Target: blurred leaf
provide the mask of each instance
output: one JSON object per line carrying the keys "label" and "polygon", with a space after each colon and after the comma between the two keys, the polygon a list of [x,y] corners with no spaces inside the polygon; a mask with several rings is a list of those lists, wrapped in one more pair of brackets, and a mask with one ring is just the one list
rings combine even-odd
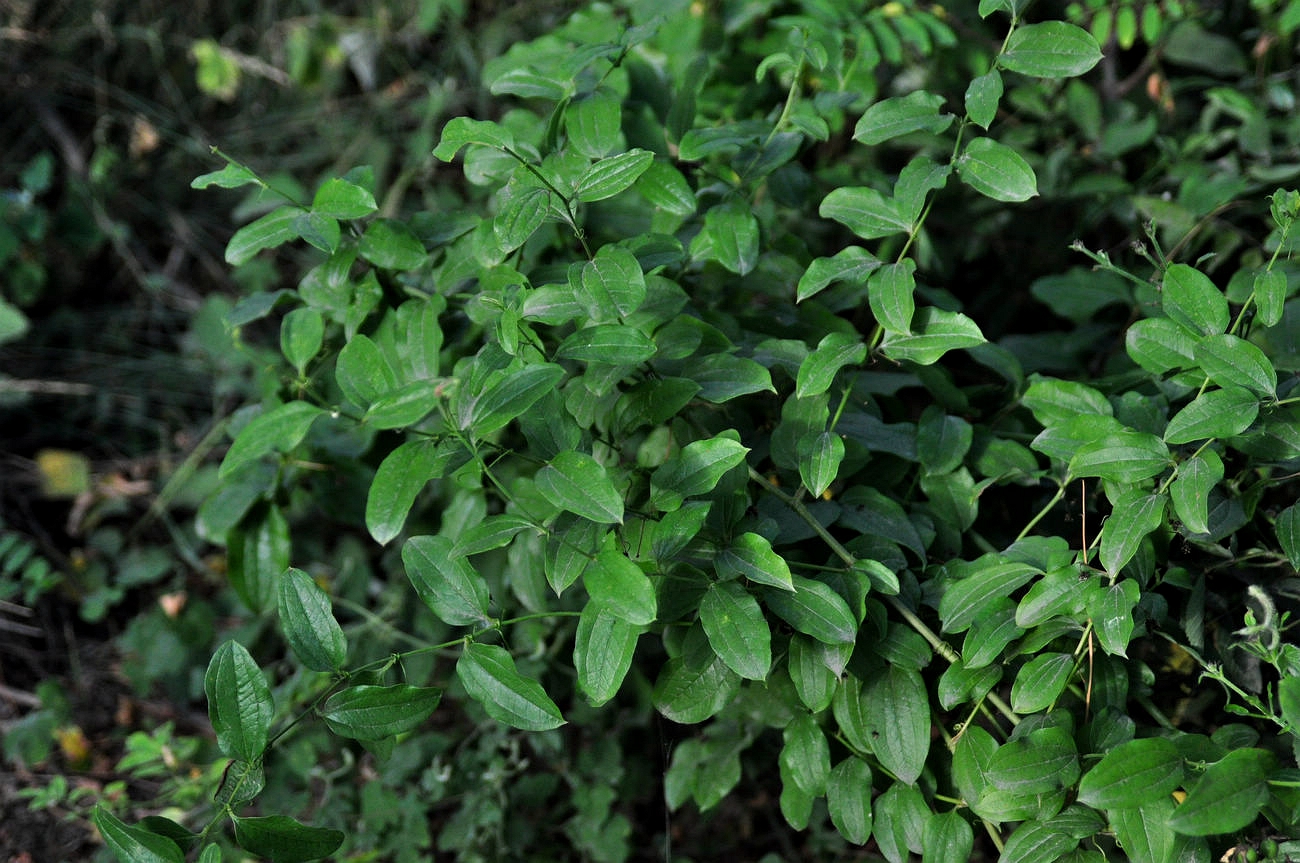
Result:
{"label": "blurred leaf", "polygon": [[325,411],[309,402],[294,401],[279,406],[254,418],[240,430],[227,452],[220,467],[219,475],[224,479],[230,477],[242,466],[272,452],[286,453],[298,445],[305,437],[311,426]]}
{"label": "blurred leaf", "polygon": [[428,256],[422,243],[406,223],[391,219],[375,219],[368,224],[358,244],[358,253],[377,267],[394,270],[418,270],[426,263]]}
{"label": "blurred leaf", "polygon": [[342,831],[331,829],[306,826],[289,817],[281,816],[240,817],[232,814],[236,841],[247,852],[270,859],[274,863],[302,863],[327,857],[337,850],[346,837]]}
{"label": "blurred leaf", "polygon": [[457,117],[448,121],[444,128],[439,142],[432,155],[444,162],[450,161],[465,145],[476,144],[503,149],[511,149],[516,145],[512,134],[507,130],[495,122],[474,120],[466,117]]}
{"label": "blurred leaf", "polygon": [[297,219],[306,212],[302,208],[294,206],[282,206],[246,225],[234,233],[228,243],[225,252],[225,262],[233,266],[237,266],[247,263],[259,252],[265,249],[277,247],[298,237]]}

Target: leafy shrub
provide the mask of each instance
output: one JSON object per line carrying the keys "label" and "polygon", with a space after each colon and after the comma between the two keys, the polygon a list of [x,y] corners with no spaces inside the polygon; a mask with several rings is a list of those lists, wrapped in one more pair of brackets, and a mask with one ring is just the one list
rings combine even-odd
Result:
{"label": "leafy shrub", "polygon": [[[232,236],[225,257],[232,266],[298,239],[320,254],[296,288],[252,296],[230,313],[237,328],[280,313],[281,386],[236,416],[218,487],[199,513],[200,532],[227,547],[230,583],[259,621],[219,647],[204,677],[212,724],[229,764],[215,801],[244,851],[286,861],[365,851],[369,832],[421,824],[395,787],[411,780],[441,801],[461,762],[491,765],[430,844],[472,860],[517,855],[565,841],[590,860],[631,856],[620,771],[657,772],[652,754],[631,752],[627,728],[647,729],[652,715],[696,730],[676,743],[662,778],[667,807],[716,808],[745,778],[777,777],[780,813],[793,829],[833,827],[845,843],[873,845],[886,859],[969,860],[978,841],[1005,860],[1211,860],[1233,843],[1296,830],[1300,652],[1283,640],[1300,552],[1294,276],[1289,260],[1300,195],[1274,186],[1295,174],[1265,163],[1249,113],[1224,84],[1186,98],[1188,137],[1139,91],[1099,93],[1075,80],[1103,60],[1094,36],[1067,21],[1024,19],[1021,4],[984,0],[976,11],[806,2],[728,6],[726,16],[684,4],[665,20],[595,5],[484,68],[500,116],[449,120],[433,155],[462,169],[465,203],[393,219],[380,214],[372,169],[324,179],[309,200],[285,193],[233,158],[195,186],[256,187],[275,206]],[[314,827],[281,815],[241,815],[254,799],[291,798],[293,769],[327,748],[374,757],[390,781],[361,792],[368,822],[348,836],[325,804]],[[211,823],[200,834],[165,819],[128,827],[105,810],[96,823],[122,860],[220,859]],[[504,824],[505,784],[530,756],[557,766],[518,794],[542,799],[569,782],[573,817],[562,825]],[[1178,669],[1199,668],[1228,700],[1177,700]],[[1182,34],[1186,52],[1240,50],[1201,31]],[[458,753],[445,723],[480,725]]]}

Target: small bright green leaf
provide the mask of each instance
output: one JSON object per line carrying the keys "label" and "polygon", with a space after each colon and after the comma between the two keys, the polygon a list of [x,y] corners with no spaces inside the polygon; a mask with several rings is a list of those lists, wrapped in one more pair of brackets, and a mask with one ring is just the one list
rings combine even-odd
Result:
{"label": "small bright green leaf", "polygon": [[1139,482],[1159,474],[1169,466],[1171,461],[1167,446],[1155,435],[1123,429],[1080,446],[1069,462],[1070,477],[1096,477],[1126,484]]}
{"label": "small bright green leaf", "polygon": [[936,163],[926,155],[920,154],[912,157],[899,173],[894,190],[894,199],[901,213],[914,221],[920,217],[925,208],[930,192],[944,188],[952,172],[952,165]]}
{"label": "small bright green leaf", "polygon": [[820,497],[835,480],[845,454],[845,445],[843,439],[833,432],[821,432],[802,436],[798,442],[797,447],[801,480],[814,497]]}
{"label": "small bright green leaf", "polygon": [[340,389],[348,400],[364,409],[378,398],[396,387],[398,378],[375,342],[365,335],[357,334],[339,351],[335,371],[335,377]]}
{"label": "small bright green leaf", "polygon": [[844,839],[853,844],[862,845],[869,841],[872,825],[871,794],[872,770],[865,760],[851,755],[832,768],[826,792],[827,805],[832,823]]}
{"label": "small bright green leaf", "polygon": [[1193,356],[1197,342],[1194,335],[1171,318],[1149,318],[1135,322],[1125,333],[1126,349],[1130,357],[1145,370],[1158,375],[1173,371],[1195,368],[1197,364]]}
{"label": "small bright green leaf", "polygon": [[545,498],[555,505],[595,522],[614,524],[623,521],[623,500],[603,466],[589,455],[573,451],[566,451],[558,454],[535,475],[535,482]]}
{"label": "small bright green leaf", "polygon": [[1041,653],[1024,665],[1018,672],[1011,691],[1012,710],[1022,714],[1034,713],[1048,709],[1063,692],[1075,662],[1070,654],[1052,653]]}
{"label": "small bright green leaf", "polygon": [[1085,773],[1079,784],[1079,801],[1095,808],[1137,807],[1149,801],[1169,794],[1182,784],[1183,770],[1183,758],[1170,740],[1162,737],[1149,737],[1123,743],[1106,753],[1102,759]]}
{"label": "small bright green leaf", "polygon": [[301,375],[305,367],[319,352],[323,343],[324,321],[319,311],[311,308],[298,308],[289,312],[282,321],[280,335],[282,353]]}
{"label": "small bright green leaf", "polygon": [[266,858],[276,863],[303,863],[324,858],[334,853],[344,841],[346,834],[339,830],[307,826],[289,817],[276,815],[271,816],[243,817],[232,814],[236,841],[242,849],[254,855]]}
{"label": "small bright green leaf", "polygon": [[908,258],[900,262],[881,266],[870,275],[867,283],[869,304],[873,315],[884,329],[891,332],[906,334],[910,333],[915,309],[914,291],[916,286],[914,274],[916,266],[912,259]]}
{"label": "small bright green leaf", "polygon": [[680,452],[663,463],[651,476],[651,506],[663,511],[677,510],[684,498],[706,494],[714,489],[724,473],[742,463],[749,450],[732,437],[719,436],[707,440],[695,441],[683,447]]}
{"label": "small bright green leaf", "polygon": [[1111,514],[1102,527],[1099,561],[1112,576],[1118,575],[1123,568],[1135,555],[1142,540],[1162,525],[1167,498],[1165,494],[1152,494],[1140,489],[1131,489],[1122,493],[1115,503]]}
{"label": "small bright green leaf", "polygon": [[1217,335],[1225,332],[1229,323],[1230,313],[1228,301],[1224,295],[1205,274],[1186,264],[1172,264],[1166,270],[1162,284],[1162,302],[1164,311],[1176,322],[1194,334],[1203,335]]}
{"label": "small bright green leaf", "polygon": [[1268,777],[1276,765],[1274,754],[1262,749],[1249,748],[1232,750],[1220,760],[1209,766],[1171,816],[1168,823],[1174,831],[1186,835],[1201,836],[1234,832],[1243,829],[1252,823],[1270,796]]}
{"label": "small bright green leaf", "polygon": [[930,708],[926,686],[919,671],[891,664],[888,669],[868,682],[864,688],[865,715],[873,749],[882,766],[895,775],[903,784],[913,784],[921,775],[929,751],[931,731]]}
{"label": "small bright green leaf", "polygon": [[881,266],[881,262],[867,251],[857,246],[848,246],[833,256],[813,259],[799,280],[796,293],[796,301],[800,302],[817,294],[833,283],[841,281],[856,283],[864,282],[875,269]]}
{"label": "small bright green leaf", "polygon": [[854,139],[866,145],[873,146],[910,133],[922,131],[937,134],[947,128],[955,118],[950,114],[941,114],[940,110],[945,100],[941,95],[919,90],[904,96],[885,99],[870,106],[858,121],[853,134]]}
{"label": "small bright green leaf", "polygon": [[101,805],[97,804],[94,809],[92,819],[104,842],[122,863],[184,863],[185,855],[174,840],[141,828],[125,824]]}
{"label": "small bright green leaf", "polygon": [[819,208],[819,215],[840,222],[863,239],[875,239],[899,233],[909,233],[912,228],[912,220],[905,217],[894,200],[885,198],[879,191],[865,187],[840,187],[831,191],[822,202]]}
{"label": "small bright green leaf", "polygon": [[445,125],[439,142],[433,153],[434,157],[448,163],[462,147],[471,144],[476,144],[502,149],[511,149],[516,145],[513,136],[507,129],[494,122],[474,120],[466,117],[458,117],[451,120]]}
{"label": "small bright green leaf", "polygon": [[767,607],[797,630],[827,644],[847,644],[856,641],[858,623],[845,600],[825,583],[792,575],[793,593],[786,590],[767,590],[764,595]]}
{"label": "small bright green leaf", "polygon": [[604,704],[616,695],[630,669],[640,628],[628,623],[618,614],[596,602],[588,602],[581,611],[576,632],[573,656],[579,685],[593,707]]}
{"label": "small bright green leaf", "polygon": [[796,396],[802,398],[821,394],[828,390],[837,372],[843,367],[860,364],[866,359],[867,349],[861,338],[833,331],[822,338],[816,349],[809,354],[800,365],[796,381]]}
{"label": "small bright green leaf", "polygon": [[911,334],[887,333],[881,345],[886,356],[896,361],[909,360],[920,365],[930,365],[936,362],[948,351],[974,347],[984,344],[986,340],[975,322],[963,314],[944,310],[934,307],[925,307],[915,312]]}
{"label": "small bright green leaf", "polygon": [[465,459],[469,456],[458,444],[436,443],[426,438],[403,443],[386,456],[377,469],[368,491],[365,516],[367,529],[377,543],[385,544],[400,534],[408,514],[418,494],[430,480],[442,475],[458,456]]}
{"label": "small bright green leaf", "polygon": [[1208,505],[1210,492],[1224,477],[1224,464],[1216,452],[1207,449],[1180,464],[1178,472],[1169,490],[1175,513],[1189,533],[1208,533],[1210,529],[1208,519]]}
{"label": "small bright green leaf", "polygon": [[713,583],[700,601],[699,618],[712,647],[726,665],[743,678],[754,680],[765,680],[772,664],[771,633],[758,602],[738,580]]}
{"label": "small bright green leaf", "polygon": [[419,239],[405,222],[391,219],[375,219],[369,223],[358,244],[358,253],[377,267],[392,270],[416,270],[423,266],[428,259],[428,255]]}
{"label": "small bright green leaf", "polygon": [[751,581],[793,592],[792,576],[787,562],[773,551],[770,541],[763,536],[750,532],[745,532],[735,538],[732,543],[715,558],[714,565],[720,578],[729,579],[744,577]]}
{"label": "small bright green leaf", "polygon": [[1103,55],[1094,37],[1082,28],[1060,21],[1049,21],[1017,27],[1011,34],[1002,53],[997,58],[999,65],[1008,70],[1035,77],[1058,78],[1081,75],[1095,66]]}
{"label": "small bright green leaf", "polygon": [[344,737],[362,740],[378,740],[414,730],[432,714],[440,701],[442,690],[432,687],[419,687],[405,684],[387,686],[371,685],[351,686],[331,695],[320,708],[321,715],[334,733]]}
{"label": "small bright green leaf", "polygon": [[1164,439],[1167,443],[1177,445],[1206,439],[1231,437],[1245,431],[1255,420],[1259,411],[1259,398],[1241,386],[1229,386],[1224,388],[1203,393],[1181,409],[1170,420],[1164,432]]}
{"label": "small bright green leaf", "polygon": [[809,713],[799,712],[783,730],[783,746],[779,759],[783,774],[790,777],[801,790],[814,797],[825,795],[831,771],[830,750],[825,734],[814,718]]}
{"label": "small bright green leaf", "polygon": [[1282,320],[1288,289],[1286,273],[1279,269],[1269,269],[1257,274],[1253,284],[1253,294],[1258,314],[1257,319],[1262,326],[1269,327],[1276,325]]}
{"label": "small bright green leaf", "polygon": [[514,190],[492,221],[493,232],[503,252],[512,252],[525,244],[546,221],[555,199],[553,192],[543,188],[534,187]]}
{"label": "small bright green leaf", "polygon": [[328,217],[343,220],[357,219],[374,213],[378,207],[372,192],[339,177],[328,180],[319,187],[313,199],[312,211]]}
{"label": "small bright green leaf", "polygon": [[469,626],[481,624],[489,618],[488,611],[490,593],[486,582],[466,559],[455,554],[455,543],[447,537],[423,535],[409,538],[402,548],[402,558],[408,577],[420,598],[441,621],[453,626]]}
{"label": "small bright green leaf", "polygon": [[1236,336],[1228,334],[1218,334],[1204,337],[1198,341],[1194,350],[1195,359],[1210,378],[1221,387],[1243,386],[1257,395],[1267,397],[1275,395],[1277,384],[1277,374],[1274,366],[1259,347]]}
{"label": "small bright green leaf", "polygon": [[289,568],[278,581],[278,594],[277,609],[285,637],[294,653],[305,666],[313,670],[325,672],[340,670],[346,658],[347,643],[343,632],[333,615],[330,599],[308,574],[296,568]]}
{"label": "small bright green leaf", "polygon": [[655,342],[638,329],[620,324],[596,324],[576,331],[561,343],[555,353],[555,359],[567,359],[590,363],[602,363],[610,365],[636,365],[651,359],[657,351]]}
{"label": "small bright green leaf", "polygon": [[253,172],[241,164],[229,163],[218,171],[206,173],[192,180],[190,186],[195,189],[205,189],[213,185],[229,189],[236,188],[246,185],[262,185],[262,180]]}
{"label": "small bright green leaf", "polygon": [[216,650],[209,663],[204,679],[204,688],[209,704],[209,716],[220,750],[230,757],[250,762],[258,760],[267,746],[269,728],[275,709],[269,686],[256,662],[242,645],[233,641],[226,641]]}
{"label": "small bright green leaf", "polygon": [[995,559],[980,565],[963,578],[948,584],[940,600],[939,611],[945,633],[959,633],[969,627],[989,601],[996,597],[1005,597],[1037,575],[1041,575],[1043,571],[1024,563],[1002,562]]}
{"label": "small bright green leaf", "polygon": [[458,677],[469,695],[482,704],[489,716],[515,728],[530,731],[544,731],[565,724],[562,714],[537,681],[521,676],[510,654],[502,647],[473,642],[466,645],[456,667]]}
{"label": "small bright green leaf", "polygon": [[654,160],[653,152],[635,148],[627,152],[601,159],[588,168],[576,185],[574,193],[581,202],[594,202],[610,198],[630,188],[649,167]]}
{"label": "small bright green leaf", "polygon": [[1278,682],[1278,708],[1283,719],[1290,727],[1293,735],[1300,731],[1300,677],[1288,676]]}
{"label": "small bright green leaf", "polygon": [[998,201],[1007,202],[1022,202],[1038,195],[1036,179],[1033,169],[1015,149],[986,137],[972,139],[955,165],[963,182],[981,194]]}
{"label": "small bright green leaf", "polygon": [[695,212],[697,204],[694,192],[681,172],[667,162],[654,161],[638,178],[635,185],[638,192],[652,205],[673,215],[680,216],[689,216]]}
{"label": "small bright green leaf", "polygon": [[471,396],[467,416],[462,418],[461,430],[471,430],[476,436],[481,437],[496,431],[526,411],[549,391],[555,388],[564,375],[564,370],[557,365],[546,363],[533,363],[518,369],[495,372],[489,377],[482,393]]}
{"label": "small bright green leaf", "polygon": [[955,808],[945,812],[932,815],[926,822],[923,837],[923,863],[965,863],[971,859],[971,852],[973,848],[974,836],[971,826]]}
{"label": "small bright green leaf", "polygon": [[996,68],[971,80],[965,93],[964,103],[967,114],[971,121],[985,130],[989,128],[996,116],[997,109],[1003,93],[1003,83],[1001,75]]}
{"label": "small bright green leaf", "polygon": [[328,254],[332,255],[338,248],[341,237],[341,229],[337,220],[328,217],[311,211],[300,214],[295,220],[294,227],[298,236],[316,248]]}
{"label": "small bright green leaf", "polygon": [[1300,504],[1295,504],[1281,511],[1277,516],[1274,524],[1275,532],[1284,553],[1293,568],[1300,569]]}
{"label": "small bright green leaf", "polygon": [[657,613],[657,602],[653,584],[641,568],[620,551],[607,548],[599,553],[587,566],[583,573],[584,584],[592,600],[631,625],[648,625],[655,620]]}
{"label": "small bright green leaf", "polygon": [[305,212],[302,208],[294,206],[282,206],[242,227],[233,234],[227,245],[225,252],[225,262],[233,266],[238,266],[248,262],[259,252],[265,249],[277,247],[298,237],[296,225],[299,216]]}

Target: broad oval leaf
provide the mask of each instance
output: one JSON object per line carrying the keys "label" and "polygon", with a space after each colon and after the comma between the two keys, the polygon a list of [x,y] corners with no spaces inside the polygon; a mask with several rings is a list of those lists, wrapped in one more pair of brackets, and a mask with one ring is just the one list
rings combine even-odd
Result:
{"label": "broad oval leaf", "polygon": [[1168,820],[1170,828],[1181,834],[1199,836],[1228,833],[1243,829],[1253,822],[1270,796],[1268,777],[1276,765],[1274,754],[1262,749],[1250,748],[1231,751],[1220,760],[1209,766]]}
{"label": "broad oval leaf", "polygon": [[334,733],[347,738],[362,740],[377,740],[414,730],[432,714],[440,701],[442,690],[434,687],[420,687],[407,684],[397,684],[388,686],[372,685],[351,686],[331,695],[320,708],[321,715]]}
{"label": "broad oval leaf", "polygon": [[635,185],[638,192],[654,206],[676,216],[688,216],[695,212],[697,204],[694,191],[680,171],[666,162],[655,161],[639,176]]}
{"label": "broad oval leaf", "polygon": [[226,755],[239,760],[251,762],[260,758],[267,745],[269,729],[274,712],[274,703],[269,686],[256,662],[242,645],[233,641],[226,641],[216,650],[209,663],[204,679],[204,689],[207,697],[209,717],[220,748]]}
{"label": "broad oval leaf", "polygon": [[1196,366],[1194,355],[1197,338],[1184,327],[1172,319],[1163,317],[1140,320],[1130,326],[1125,335],[1126,351],[1136,364],[1154,374],[1164,374],[1172,371],[1190,369]]}
{"label": "broad oval leaf", "polygon": [[942,630],[946,633],[959,633],[968,628],[992,599],[1006,596],[1036,576],[1043,574],[1041,570],[1028,564],[992,560],[981,563],[963,578],[952,582],[945,589],[939,604],[939,614],[943,623]]}
{"label": "broad oval leaf", "polygon": [[1137,807],[1155,798],[1169,794],[1183,783],[1183,759],[1175,745],[1161,736],[1134,740],[1121,744],[1105,754],[1102,759],[1084,774],[1079,785],[1078,798],[1080,802],[1096,808]]}
{"label": "broad oval leaf", "polygon": [[1069,462],[1070,477],[1096,477],[1126,484],[1139,482],[1162,473],[1171,463],[1168,447],[1156,435],[1128,430],[1121,430],[1085,444],[1079,448]]}
{"label": "broad oval leaf", "polygon": [[1225,388],[1235,386],[1244,387],[1259,396],[1270,397],[1276,395],[1277,373],[1272,363],[1260,348],[1245,340],[1231,334],[1218,334],[1202,338],[1197,342],[1194,352],[1195,359],[1208,376],[1218,385]]}
{"label": "broad oval leaf", "polygon": [[945,99],[941,95],[919,90],[905,96],[888,98],[875,103],[867,109],[857,123],[852,138],[862,143],[873,146],[910,133],[924,131],[936,134],[947,128],[955,118],[950,114],[939,114]]}
{"label": "broad oval leaf", "polygon": [[1193,334],[1206,335],[1217,335],[1225,332],[1229,323],[1230,313],[1228,301],[1224,295],[1205,274],[1186,264],[1171,264],[1166,270],[1162,283],[1162,305],[1166,314]]}
{"label": "broad oval leaf", "polygon": [[1255,420],[1259,411],[1259,398],[1241,386],[1229,386],[1224,388],[1203,393],[1181,409],[1170,420],[1163,434],[1165,442],[1177,445],[1205,439],[1232,437],[1246,430]]}
{"label": "broad oval leaf", "polygon": [[232,814],[236,841],[242,849],[252,854],[280,863],[303,863],[324,858],[334,853],[342,844],[347,835],[340,830],[307,826],[287,816],[240,817]]}
{"label": "broad oval leaf", "polygon": [[1067,731],[1057,726],[1045,726],[1014,738],[998,748],[989,760],[986,777],[997,789],[1017,795],[1031,795],[1048,794],[1071,786],[1079,775],[1077,751],[1073,738]]}
{"label": "broad oval leaf", "polygon": [[278,581],[278,595],[277,608],[284,635],[295,655],[310,669],[323,672],[340,670],[346,659],[347,643],[343,632],[333,615],[330,599],[311,577],[300,569],[289,568]]}
{"label": "broad oval leaf", "polygon": [[456,665],[457,676],[471,697],[482,704],[489,716],[515,728],[530,731],[544,731],[565,724],[562,714],[537,681],[525,677],[519,673],[510,654],[502,647],[474,642],[466,645]]}
{"label": "broad oval leaf", "polygon": [[239,266],[246,263],[262,250],[277,247],[298,237],[298,219],[306,213],[302,208],[294,206],[282,206],[235,231],[228,243],[225,252],[225,262],[233,266]]}
{"label": "broad oval leaf", "polygon": [[561,343],[555,353],[555,359],[569,359],[589,363],[602,363],[610,365],[637,365],[650,359],[655,355],[657,348],[654,341],[638,329],[621,324],[597,324],[576,331]]}
{"label": "broad oval leaf", "polygon": [[746,531],[734,539],[732,543],[715,558],[714,565],[719,577],[725,579],[744,577],[754,582],[790,591],[794,590],[790,569],[785,560],[773,551],[770,541],[763,536]]}
{"label": "broad oval leaf", "polygon": [[499,429],[523,413],[557,385],[564,376],[564,370],[557,365],[546,363],[534,363],[512,371],[504,370],[491,376],[483,393],[472,397],[468,414],[461,427],[481,437]]}
{"label": "broad oval leaf", "polygon": [[318,188],[313,200],[312,211],[334,219],[349,220],[361,218],[375,212],[379,208],[372,192],[341,178],[333,178],[325,182]]}
{"label": "broad oval leaf", "polygon": [[772,664],[771,633],[759,603],[738,580],[713,583],[701,599],[699,609],[700,621],[713,649],[728,667],[743,678],[754,680],[765,680]]}
{"label": "broad oval leaf", "polygon": [[865,714],[873,749],[881,764],[905,784],[912,785],[921,775],[929,751],[931,731],[930,708],[926,686],[919,672],[913,669],[890,664],[887,670],[867,683],[863,691]]}
{"label": "broad oval leaf", "polygon": [[886,331],[906,334],[911,332],[912,320],[915,313],[914,295],[916,284],[914,275],[916,266],[912,259],[908,258],[900,262],[881,266],[870,275],[867,284],[868,300],[873,316]]}
{"label": "broad oval leaf", "polygon": [[850,245],[833,256],[817,258],[811,262],[799,280],[796,292],[796,302],[800,302],[817,294],[833,283],[841,281],[856,283],[866,280],[873,271],[882,265],[881,261],[862,248]]}
{"label": "broad oval leaf", "polygon": [[735,199],[713,207],[705,213],[704,227],[691,244],[692,255],[703,253],[716,260],[730,272],[743,276],[750,272],[757,265],[760,249],[758,222],[746,201]]}
{"label": "broad oval leaf", "polygon": [[995,118],[998,106],[1003,94],[1003,82],[1000,72],[995,68],[987,73],[972,79],[964,95],[964,105],[968,116],[973,123],[987,130]]}
{"label": "broad oval leaf", "polygon": [[616,524],[623,523],[623,499],[603,466],[588,454],[572,451],[565,451],[558,454],[535,475],[534,479],[543,496],[556,506],[598,523]]}
{"label": "broad oval leaf", "polygon": [[819,208],[819,215],[839,222],[864,239],[875,239],[899,233],[909,233],[912,228],[912,220],[907,218],[893,199],[886,199],[879,191],[866,187],[840,187],[831,191],[823,200]]}
{"label": "broad oval leaf", "polygon": [[881,344],[882,349],[886,356],[895,361],[909,360],[922,365],[930,365],[936,362],[948,351],[976,347],[987,342],[978,326],[972,319],[959,312],[951,312],[934,307],[925,307],[915,312],[911,334],[887,333]]}
{"label": "broad oval leaf", "polygon": [[1163,521],[1167,497],[1163,494],[1150,494],[1140,489],[1131,489],[1122,493],[1115,503],[1111,514],[1102,529],[1099,559],[1109,574],[1118,575],[1123,568],[1135,555],[1142,540],[1160,526]]}
{"label": "broad oval leaf", "polygon": [[400,534],[408,514],[420,492],[429,481],[440,476],[459,460],[468,459],[469,455],[459,443],[434,441],[422,439],[404,442],[386,456],[377,469],[367,495],[365,518],[367,528],[373,538],[381,544],[385,544]]}
{"label": "broad oval leaf", "polygon": [[1185,530],[1194,533],[1209,533],[1208,510],[1209,496],[1214,487],[1224,479],[1224,466],[1221,458],[1212,450],[1207,449],[1180,464],[1177,475],[1170,487],[1169,492],[1175,513],[1182,522]]}
{"label": "broad oval leaf", "polygon": [[242,466],[272,452],[287,452],[297,446],[305,437],[311,426],[325,412],[320,408],[305,401],[292,401],[260,415],[247,423],[239,432],[226,454],[219,469],[219,476],[224,480]]}
{"label": "broad oval leaf", "polygon": [[816,497],[820,497],[835,480],[845,454],[845,445],[842,437],[834,432],[826,431],[801,437],[797,445],[800,476],[805,487]]}
{"label": "broad oval leaf", "polygon": [[512,252],[525,244],[546,221],[556,197],[548,189],[533,187],[513,190],[513,194],[505,199],[501,209],[492,220],[493,233],[500,245],[503,252]]}
{"label": "broad oval leaf", "polygon": [[1080,27],[1062,21],[1048,21],[1019,27],[1010,34],[1003,51],[997,58],[999,65],[1008,70],[1035,77],[1050,78],[1072,77],[1085,73],[1098,63],[1103,56],[1096,39]]}
{"label": "broad oval leaf", "polygon": [[281,351],[289,362],[301,375],[308,364],[319,352],[323,342],[324,330],[324,320],[320,312],[312,308],[303,307],[295,309],[286,314],[281,324],[280,337]]}
{"label": "broad oval leaf", "polygon": [[125,824],[102,805],[96,804],[92,819],[105,843],[120,860],[132,863],[184,863],[185,855],[175,841],[142,828]]}
{"label": "broad oval leaf", "polygon": [[1026,821],[1021,823],[1007,840],[1002,852],[999,856],[998,863],[1038,863],[1057,860],[1077,846],[1079,841],[1063,829],[1049,822],[1035,821]]}
{"label": "broad oval leaf", "polygon": [[821,394],[829,388],[837,372],[843,367],[861,364],[866,358],[867,348],[860,338],[837,332],[832,332],[823,337],[816,348],[800,364],[796,380],[796,396],[802,398]]}
{"label": "broad oval leaf", "polygon": [[1259,322],[1266,327],[1274,326],[1282,320],[1288,289],[1286,273],[1279,269],[1270,269],[1256,274],[1253,285],[1253,294],[1258,313]]}
{"label": "broad oval leaf", "polygon": [[923,836],[923,860],[928,863],[965,863],[971,859],[974,837],[971,826],[955,808],[946,812],[931,815],[925,825]]}
{"label": "broad oval leaf", "polygon": [[832,768],[826,792],[827,806],[832,823],[844,839],[851,843],[861,845],[869,841],[872,825],[871,790],[872,782],[872,770],[865,760],[851,755]]}
{"label": "broad oval leaf", "polygon": [[661,670],[653,691],[653,702],[657,710],[668,719],[681,724],[691,724],[702,722],[717,713],[730,703],[740,689],[741,678],[716,655],[703,662],[693,662],[682,656],[668,660]]}
{"label": "broad oval leaf", "polygon": [[959,175],[964,183],[985,196],[1001,202],[1022,202],[1038,195],[1036,179],[1033,169],[1015,149],[986,137],[971,140],[956,164]]}
{"label": "broad oval leaf", "polygon": [[513,136],[506,128],[494,122],[476,120],[466,117],[456,117],[447,122],[443,129],[439,143],[433,151],[434,156],[444,162],[450,161],[460,149],[467,145],[474,144],[492,147],[504,150],[513,148],[515,144]]}
{"label": "broad oval leaf", "polygon": [[849,644],[856,640],[858,623],[846,601],[827,584],[798,576],[792,576],[793,591],[781,590],[769,590],[765,592],[765,602],[771,610],[797,630],[827,644]]}
{"label": "broad oval leaf", "polygon": [[1052,653],[1043,653],[1036,656],[1020,669],[1012,686],[1011,695],[1012,710],[1022,714],[1033,713],[1045,710],[1052,705],[1064,690],[1074,665],[1074,659],[1070,654]]}
{"label": "broad oval leaf", "polygon": [[599,160],[588,168],[576,185],[574,193],[579,200],[585,202],[594,202],[610,198],[630,188],[650,166],[654,159],[653,153],[645,150],[634,148],[627,152]]}
{"label": "broad oval leaf", "polygon": [[428,254],[420,240],[409,226],[404,222],[392,219],[375,219],[369,223],[357,246],[359,255],[379,268],[395,270],[418,270],[428,260]]}
{"label": "broad oval leaf", "polygon": [[489,619],[488,610],[490,595],[487,583],[464,557],[457,554],[454,543],[448,536],[413,536],[404,544],[401,555],[408,577],[420,598],[441,621],[453,626],[470,626],[484,623]]}
{"label": "broad oval leaf", "polygon": [[651,474],[651,505],[662,511],[671,511],[680,507],[684,498],[705,494],[715,488],[724,473],[742,463],[749,449],[730,437],[720,435],[711,439],[693,442],[682,448],[681,452],[670,458]]}
{"label": "broad oval leaf", "polygon": [[583,573],[584,584],[592,600],[631,625],[648,625],[655,620],[657,613],[657,602],[653,584],[642,569],[617,549],[607,548],[599,553],[586,567]]}
{"label": "broad oval leaf", "polygon": [[617,693],[631,667],[635,646],[641,630],[599,603],[589,601],[580,614],[575,636],[573,655],[575,669],[580,687],[590,703],[597,707],[611,700]]}

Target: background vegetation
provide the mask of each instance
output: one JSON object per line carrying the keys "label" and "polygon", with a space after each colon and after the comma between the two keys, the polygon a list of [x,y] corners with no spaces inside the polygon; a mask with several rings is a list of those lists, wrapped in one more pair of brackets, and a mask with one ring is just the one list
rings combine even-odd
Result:
{"label": "background vegetation", "polygon": [[12,3],[4,8],[0,252],[0,732],[0,849],[14,859],[483,859],[1132,860],[1289,859],[1299,816],[1300,653],[1288,638],[1300,560],[1294,223],[1300,212],[1294,2],[962,2],[469,3],[345,3]]}

